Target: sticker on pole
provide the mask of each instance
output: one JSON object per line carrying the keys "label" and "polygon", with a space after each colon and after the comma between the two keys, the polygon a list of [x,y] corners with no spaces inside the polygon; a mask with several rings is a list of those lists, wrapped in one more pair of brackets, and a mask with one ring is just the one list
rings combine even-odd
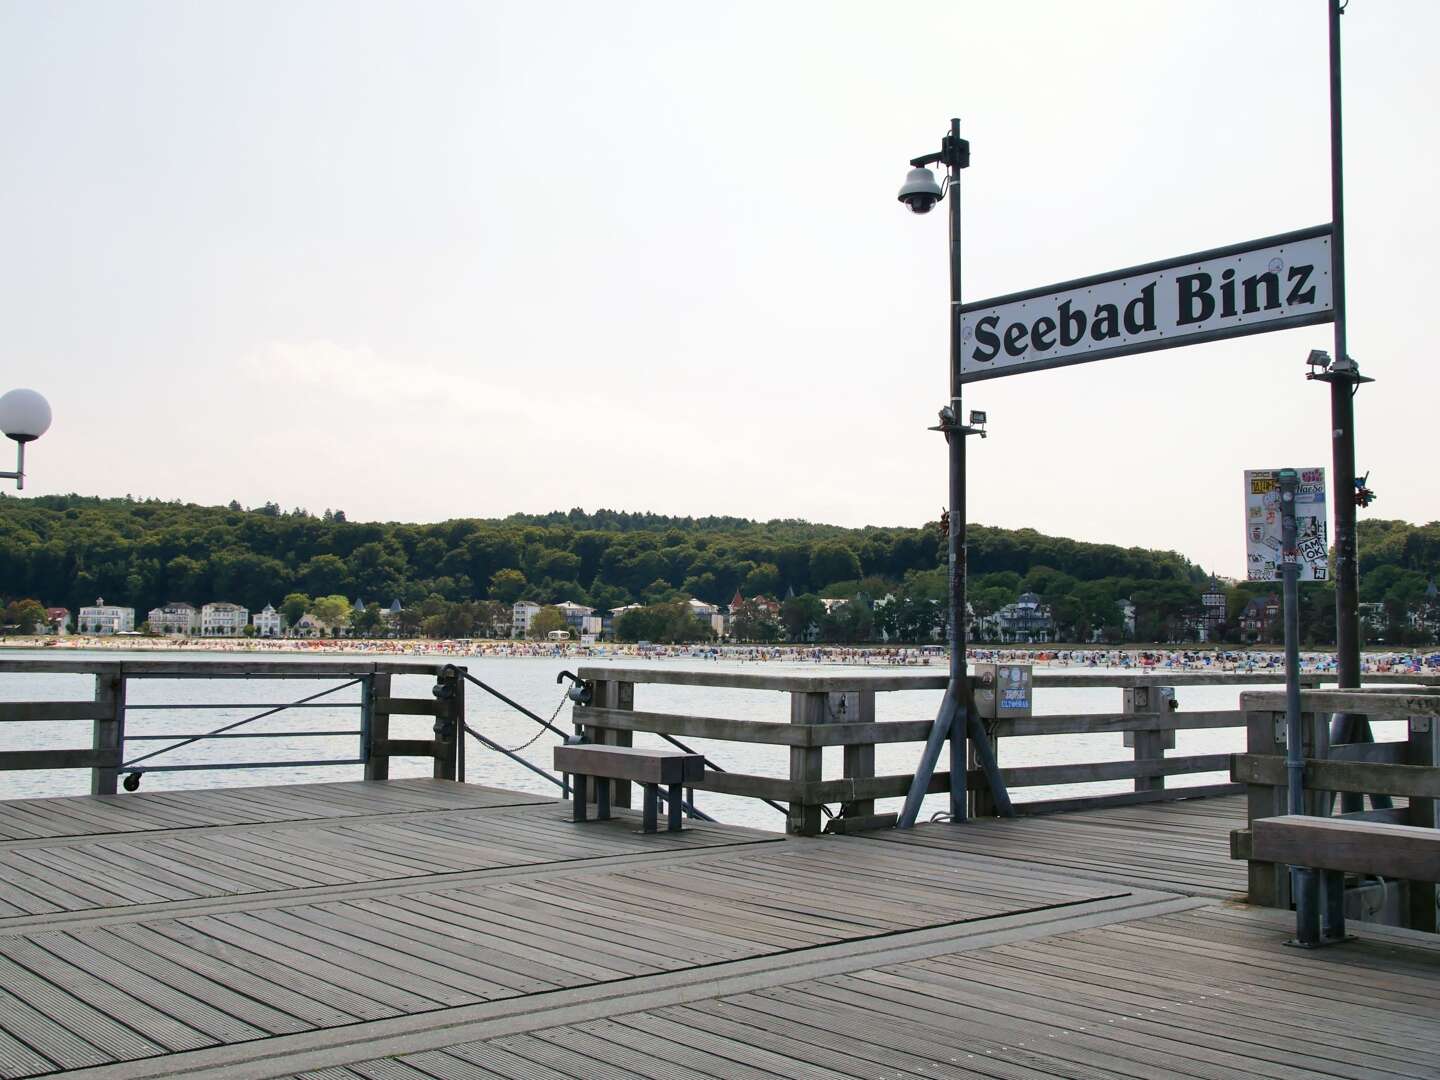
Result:
{"label": "sticker on pole", "polygon": [[1329,580],[1325,472],[1323,468],[1299,469],[1299,481],[1296,496],[1297,551],[1286,553],[1283,549],[1279,478],[1280,470],[1247,470],[1244,475],[1246,522],[1247,581],[1274,581],[1282,579],[1281,566],[1288,562],[1299,562],[1299,581],[1324,581]]}

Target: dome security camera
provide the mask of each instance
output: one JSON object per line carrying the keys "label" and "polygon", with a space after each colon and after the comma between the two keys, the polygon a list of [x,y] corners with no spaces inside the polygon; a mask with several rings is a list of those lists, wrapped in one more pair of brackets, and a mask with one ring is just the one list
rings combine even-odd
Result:
{"label": "dome security camera", "polygon": [[904,184],[899,191],[898,199],[916,214],[927,214],[943,197],[943,191],[930,169],[922,167],[911,168]]}

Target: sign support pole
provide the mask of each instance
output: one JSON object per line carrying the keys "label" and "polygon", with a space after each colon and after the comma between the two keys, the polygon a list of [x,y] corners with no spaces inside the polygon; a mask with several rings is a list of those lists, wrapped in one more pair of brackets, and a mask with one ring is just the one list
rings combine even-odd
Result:
{"label": "sign support pole", "polygon": [[[1334,319],[1334,362],[1322,378],[1330,383],[1330,396],[1335,504],[1335,529],[1334,533],[1337,672],[1339,689],[1360,688],[1361,682],[1355,487],[1354,394],[1363,379],[1347,352],[1347,323],[1343,178],[1342,103],[1340,18],[1343,8],[1342,0],[1328,0],[1329,86],[1332,224],[1332,280]],[[1331,718],[1331,743],[1362,742],[1373,740],[1366,718],[1338,712]],[[1357,793],[1341,794],[1341,812],[1363,810],[1364,796]],[[1392,803],[1387,795],[1371,798],[1376,808],[1388,808]]]}
{"label": "sign support pole", "polygon": [[[1294,815],[1304,814],[1304,761],[1299,670],[1299,598],[1298,581],[1300,572],[1296,514],[1296,500],[1299,476],[1295,469],[1281,469],[1278,476],[1282,530],[1280,571],[1283,583],[1283,609],[1286,703],[1287,814]],[[1318,902],[1315,872],[1307,867],[1294,866],[1290,869],[1297,924],[1297,943],[1306,946],[1318,945],[1320,938]]]}

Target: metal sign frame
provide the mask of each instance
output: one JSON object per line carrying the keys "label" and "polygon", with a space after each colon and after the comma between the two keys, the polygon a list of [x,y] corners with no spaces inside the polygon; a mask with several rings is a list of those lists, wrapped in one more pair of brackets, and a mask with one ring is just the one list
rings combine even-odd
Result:
{"label": "metal sign frame", "polygon": [[[1194,264],[1223,259],[1306,240],[1321,239],[1332,245],[1334,230],[1329,222],[1325,224],[1157,261],[958,305],[956,315],[956,331],[963,340],[960,383],[978,382],[1027,372],[1092,362],[1108,358],[1199,344],[1211,341],[1331,322],[1336,318],[1333,290],[1328,307],[1302,314],[1248,322],[1237,322],[1188,334],[1137,341],[1054,358],[1043,358],[1008,363],[1001,367],[975,369],[965,355],[973,340],[964,336],[967,317],[975,312],[1121,281],[1128,278],[1150,276]],[[1316,269],[1329,281],[1331,274],[1329,252],[1323,266]]]}

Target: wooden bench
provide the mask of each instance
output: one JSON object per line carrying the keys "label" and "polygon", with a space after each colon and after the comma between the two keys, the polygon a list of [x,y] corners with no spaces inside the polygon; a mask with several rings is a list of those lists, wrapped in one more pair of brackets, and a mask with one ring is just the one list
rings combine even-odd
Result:
{"label": "wooden bench", "polygon": [[1252,859],[1324,870],[1377,875],[1394,880],[1440,882],[1440,830],[1399,824],[1298,815],[1258,819],[1252,825]]}
{"label": "wooden bench", "polygon": [[636,781],[644,786],[643,831],[650,834],[657,831],[659,785],[667,786],[668,832],[681,831],[682,787],[704,779],[704,760],[701,755],[675,751],[591,744],[567,744],[554,747],[554,769],[572,775],[573,821],[588,821],[588,780],[596,779],[597,821],[610,818],[610,780]]}
{"label": "wooden bench", "polygon": [[1345,940],[1344,879],[1346,872],[1408,882],[1410,914],[1406,922],[1411,928],[1433,932],[1436,928],[1435,883],[1440,881],[1440,829],[1366,820],[1300,815],[1254,819],[1251,831],[1251,859],[1318,872],[1318,910],[1296,898],[1297,943],[1311,947]]}

